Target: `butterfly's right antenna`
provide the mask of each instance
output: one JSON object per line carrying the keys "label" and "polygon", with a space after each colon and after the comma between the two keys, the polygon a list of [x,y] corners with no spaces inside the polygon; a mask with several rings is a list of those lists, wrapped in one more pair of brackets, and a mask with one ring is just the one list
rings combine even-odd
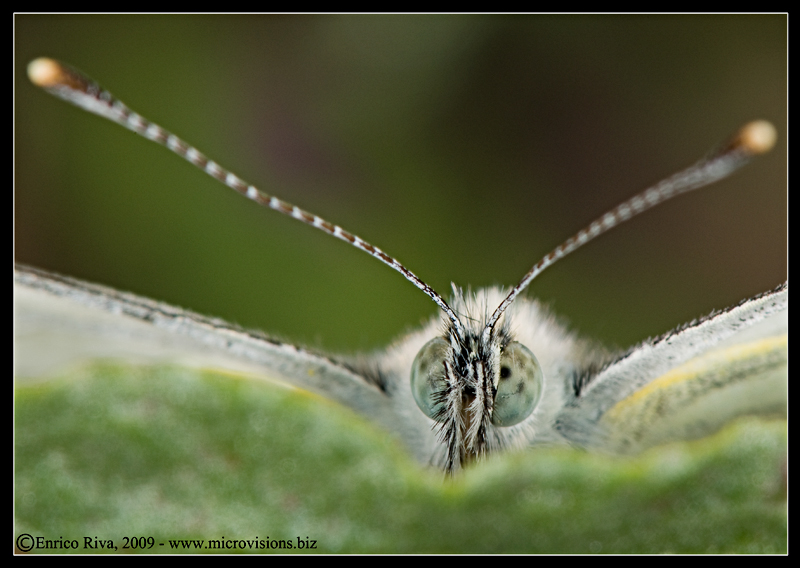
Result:
{"label": "butterfly's right antenna", "polygon": [[75,69],[49,58],[39,58],[28,64],[28,74],[31,81],[48,92],[90,112],[106,118],[166,147],[206,173],[237,192],[259,204],[294,218],[348,243],[363,251],[399,272],[427,295],[442,309],[452,322],[459,336],[463,337],[463,327],[456,314],[438,293],[398,261],[364,240],[325,220],[278,198],[264,193],[208,158],[196,149],[165,129],[137,114],[89,77]]}
{"label": "butterfly's right antenna", "polygon": [[558,260],[605,232],[654,206],[680,194],[708,185],[729,175],[745,164],[754,156],[769,151],[774,144],[777,136],[774,126],[767,121],[757,120],[744,125],[728,142],[685,170],[681,171],[638,194],[609,211],[550,252],[530,269],[497,308],[486,324],[484,335],[487,340],[498,320],[505,310],[536,276]]}

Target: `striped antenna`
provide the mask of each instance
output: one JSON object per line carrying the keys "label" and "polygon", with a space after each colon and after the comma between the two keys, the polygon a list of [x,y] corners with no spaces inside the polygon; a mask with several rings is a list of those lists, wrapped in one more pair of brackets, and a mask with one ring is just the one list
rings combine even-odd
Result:
{"label": "striped antenna", "polygon": [[225,185],[257,203],[310,225],[363,251],[399,272],[427,295],[442,309],[452,322],[459,336],[463,336],[463,327],[456,314],[439,294],[398,261],[364,240],[325,220],[276,197],[266,194],[208,158],[195,148],[168,131],[139,115],[86,75],[71,67],[49,58],[39,58],[28,64],[28,76],[33,83],[50,93],[90,112],[108,119],[132,131],[164,146]]}
{"label": "striped antenna", "polygon": [[[348,243],[370,255],[399,272],[434,301],[450,319],[458,336],[464,338],[464,329],[456,314],[439,294],[399,262],[382,251],[343,229],[278,198],[262,192],[209,159],[196,149],[165,129],[134,112],[87,76],[73,68],[48,58],[38,58],[28,65],[28,74],[31,81],[48,92],[88,111],[106,118],[166,147],[227,186],[259,204],[294,218]],[[484,340],[489,339],[498,320],[507,308],[535,277],[555,262],[608,230],[664,201],[682,193],[708,185],[729,175],[745,164],[754,156],[767,152],[774,144],[777,135],[774,127],[768,121],[754,121],[741,128],[731,140],[705,158],[688,168],[660,182],[614,208],[568,239],[535,264],[511,291],[488,320],[483,332]]]}
{"label": "striped antenna", "polygon": [[708,185],[729,175],[748,162],[752,157],[769,151],[775,143],[777,133],[772,124],[763,120],[747,123],[726,143],[690,167],[661,181],[612,209],[554,249],[533,266],[500,304],[488,321],[484,330],[484,338],[488,340],[496,323],[505,310],[524,289],[544,270],[558,260],[605,232],[654,206],[680,194]]}

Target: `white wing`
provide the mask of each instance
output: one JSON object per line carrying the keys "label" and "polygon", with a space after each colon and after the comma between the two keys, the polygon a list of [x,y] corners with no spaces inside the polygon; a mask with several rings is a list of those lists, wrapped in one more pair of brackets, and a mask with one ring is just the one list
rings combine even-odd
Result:
{"label": "white wing", "polygon": [[689,324],[634,348],[600,371],[577,395],[557,417],[555,427],[569,441],[585,447],[596,447],[615,452],[632,453],[672,440],[697,438],[713,432],[735,417],[748,414],[786,414],[788,367],[788,286],[784,284],[772,291],[745,301],[739,305]]}
{"label": "white wing", "polygon": [[261,378],[306,389],[342,403],[374,421],[404,440],[419,460],[426,461],[431,454],[435,439],[419,411],[408,412],[382,381],[380,372],[369,373],[371,366],[357,361],[336,360],[268,337],[258,332],[244,330],[221,320],[207,317],[166,304],[101,286],[18,265],[15,272],[15,376],[18,381],[50,376],[65,367],[100,358],[116,358],[138,363],[172,362],[190,366],[248,373]]}

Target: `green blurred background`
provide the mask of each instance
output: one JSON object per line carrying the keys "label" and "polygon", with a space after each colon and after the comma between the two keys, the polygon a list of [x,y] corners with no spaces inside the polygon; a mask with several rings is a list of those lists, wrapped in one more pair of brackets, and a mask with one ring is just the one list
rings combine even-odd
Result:
{"label": "green blurred background", "polygon": [[532,285],[528,295],[543,298],[580,331],[621,347],[772,287],[786,278],[787,202],[786,150],[787,16],[15,16],[15,260],[145,295],[324,349],[350,351],[378,348],[435,313],[434,304],[396,273],[362,253],[293,220],[255,206],[156,145],[42,93],[28,82],[24,70],[29,60],[43,55],[66,61],[91,75],[135,110],[166,127],[251,183],[339,224],[390,253],[446,296],[451,281],[464,286],[513,285],[539,257],[621,200],[694,161],[746,121],[762,117],[777,124],[778,148],[729,180],[667,204],[618,229],[551,268]]}

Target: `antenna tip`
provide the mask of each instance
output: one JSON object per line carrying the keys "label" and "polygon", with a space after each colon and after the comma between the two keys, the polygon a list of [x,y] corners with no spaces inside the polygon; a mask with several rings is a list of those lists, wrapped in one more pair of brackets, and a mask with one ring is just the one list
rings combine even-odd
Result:
{"label": "antenna tip", "polygon": [[768,151],[774,146],[777,136],[777,132],[774,126],[769,122],[765,120],[757,120],[747,124],[740,129],[735,138],[736,144],[744,151],[752,155],[756,155],[764,153]]}
{"label": "antenna tip", "polygon": [[42,57],[34,60],[30,62],[27,68],[28,76],[32,83],[40,87],[50,87],[64,82],[64,69],[62,65],[53,59]]}

